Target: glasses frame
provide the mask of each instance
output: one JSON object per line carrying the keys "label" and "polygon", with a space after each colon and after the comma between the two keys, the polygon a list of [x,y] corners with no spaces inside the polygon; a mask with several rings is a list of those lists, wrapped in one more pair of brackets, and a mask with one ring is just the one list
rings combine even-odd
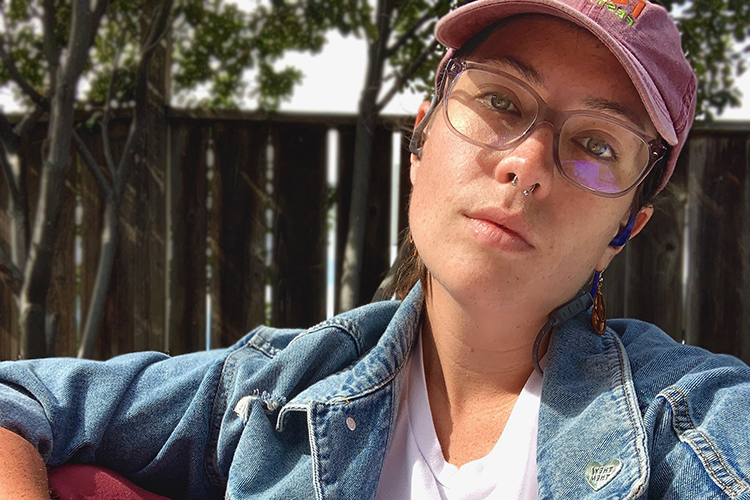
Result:
{"label": "glasses frame", "polygon": [[[587,110],[560,111],[548,105],[530,85],[516,77],[489,65],[465,60],[450,60],[447,65],[436,96],[430,108],[434,109],[443,100],[443,115],[448,128],[456,135],[467,142],[485,149],[500,151],[506,151],[514,148],[525,140],[543,123],[549,123],[554,129],[553,156],[556,167],[561,175],[575,186],[602,197],[615,198],[623,196],[643,182],[658,161],[662,158],[667,149],[661,138],[649,137],[628,123],[605,114]],[[585,116],[597,118],[617,125],[629,131],[642,140],[649,150],[649,158],[641,173],[632,184],[623,190],[613,193],[599,191],[578,182],[564,171],[559,155],[559,139],[562,128],[566,121],[573,116]],[[476,69],[505,78],[518,85],[532,96],[537,102],[538,107],[536,116],[523,134],[510,142],[501,146],[493,146],[468,137],[456,129],[449,118],[447,102],[454,84],[460,75],[470,69]],[[428,121],[426,116],[422,123]]]}

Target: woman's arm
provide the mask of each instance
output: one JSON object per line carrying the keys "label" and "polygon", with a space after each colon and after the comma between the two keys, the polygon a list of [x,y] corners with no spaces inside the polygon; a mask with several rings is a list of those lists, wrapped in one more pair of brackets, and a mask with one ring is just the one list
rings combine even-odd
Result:
{"label": "woman's arm", "polygon": [[13,432],[0,427],[0,454],[2,465],[0,469],[0,497],[24,500],[49,500],[47,473],[44,461],[33,445]]}

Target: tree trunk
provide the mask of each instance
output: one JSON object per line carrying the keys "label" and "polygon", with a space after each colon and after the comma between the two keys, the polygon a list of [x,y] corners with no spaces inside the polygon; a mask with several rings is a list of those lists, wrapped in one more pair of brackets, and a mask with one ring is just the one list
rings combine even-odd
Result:
{"label": "tree trunk", "polygon": [[42,169],[38,204],[30,250],[25,271],[26,280],[22,289],[19,303],[20,315],[20,357],[26,359],[46,356],[46,299],[51,277],[52,262],[55,246],[59,233],[59,220],[65,191],[64,184],[71,161],[70,149],[73,125],[73,113],[75,98],[75,84],[71,85],[66,79],[61,79],[50,110],[50,148]]}
{"label": "tree trunk", "polygon": [[93,290],[80,346],[77,354],[78,358],[92,358],[98,333],[103,315],[114,263],[119,233],[119,205],[112,199],[107,200],[101,239],[101,249],[95,284]]}
{"label": "tree trunk", "polygon": [[48,150],[42,168],[38,202],[29,251],[24,273],[25,281],[19,298],[20,338],[20,358],[44,357],[47,353],[46,330],[47,321],[46,301],[50,283],[55,246],[60,232],[59,221],[65,192],[64,185],[71,162],[71,144],[77,83],[88,59],[88,54],[108,0],[89,1],[74,0],[72,10],[71,34],[61,72],[57,77],[49,114]]}
{"label": "tree trunk", "polygon": [[387,44],[391,32],[390,17],[393,4],[392,0],[378,0],[376,15],[378,38],[369,43],[367,75],[359,107],[359,112],[355,136],[355,145],[351,201],[346,245],[343,262],[339,296],[339,306],[342,311],[349,310],[359,305],[360,299],[359,295],[363,263],[365,228],[370,175],[375,127],[380,111],[377,102],[382,84]]}

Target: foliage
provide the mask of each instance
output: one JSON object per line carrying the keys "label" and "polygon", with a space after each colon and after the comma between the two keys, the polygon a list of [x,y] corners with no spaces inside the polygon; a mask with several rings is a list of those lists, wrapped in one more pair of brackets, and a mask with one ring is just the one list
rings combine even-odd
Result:
{"label": "foliage", "polygon": [[747,68],[747,61],[750,50],[747,40],[750,35],[750,2],[745,0],[658,0],[672,14],[682,35],[683,48],[695,71],[699,81],[697,114],[699,118],[712,119],[713,111],[720,112],[728,106],[736,107],[741,104],[742,95],[735,85],[735,76],[742,75]]}
{"label": "foliage", "polygon": [[[167,42],[173,46],[171,76],[176,104],[218,107],[233,107],[249,93],[257,97],[265,108],[276,108],[283,98],[290,96],[294,86],[302,80],[302,73],[294,68],[275,69],[274,63],[289,49],[319,52],[325,43],[325,31],[331,27],[331,20],[323,14],[330,12],[337,19],[346,19],[340,13],[316,10],[308,6],[260,5],[249,13],[231,3],[218,0],[177,0],[172,11],[172,27]],[[116,106],[133,106],[136,65],[139,59],[139,40],[144,36],[141,16],[145,0],[115,0],[108,8],[89,58],[79,99],[89,105],[102,105],[106,97],[113,68],[118,67],[112,98]],[[21,74],[40,94],[45,94],[49,68],[44,56],[41,0],[0,0],[0,36],[8,52],[12,55]],[[56,5],[55,36],[59,48],[65,45],[70,24],[70,4],[65,0],[54,0]],[[0,86],[10,85],[10,76],[6,68],[0,64]],[[246,70],[255,70],[255,85],[248,91],[246,80]],[[202,89],[210,97],[202,99],[189,98],[195,89]],[[18,100],[30,106],[28,97],[17,91]]]}
{"label": "foliage", "polygon": [[[177,0],[173,10],[170,40],[172,47],[172,80],[175,105],[234,107],[247,97],[255,98],[261,108],[275,109],[304,78],[298,69],[289,67],[277,68],[279,59],[289,50],[316,53],[323,50],[328,32],[333,30],[373,42],[380,36],[372,4],[366,0],[258,0],[248,8],[223,0]],[[709,118],[726,107],[740,105],[741,95],[734,78],[745,71],[749,49],[746,42],[750,29],[750,3],[745,0],[657,0],[673,14],[683,35],[683,46],[699,78],[699,116]],[[456,0],[394,0],[389,3],[391,50],[385,55],[391,72],[385,81],[399,90],[408,89],[427,93],[432,89],[433,71],[441,55],[440,49],[429,50],[435,20],[457,4]],[[139,19],[143,0],[116,0],[109,6],[83,80],[89,82],[80,99],[91,104],[102,103],[106,95],[111,71],[118,52],[122,55],[113,99],[121,106],[132,105],[138,41],[143,34]],[[43,90],[47,71],[41,30],[41,0],[0,0],[2,35],[22,74],[38,91]],[[68,35],[71,2],[55,0],[57,12],[54,37],[62,47]],[[9,77],[4,67],[0,66],[0,86],[7,85]],[[209,97],[196,99],[196,88]],[[424,57],[422,64],[412,67],[418,57]],[[391,91],[383,91],[386,102]]]}

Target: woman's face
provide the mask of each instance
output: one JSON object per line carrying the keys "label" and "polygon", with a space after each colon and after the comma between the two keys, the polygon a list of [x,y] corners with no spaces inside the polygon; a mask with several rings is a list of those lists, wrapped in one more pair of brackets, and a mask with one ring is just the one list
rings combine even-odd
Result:
{"label": "woman's face", "polygon": [[[527,312],[544,316],[574,295],[595,269],[604,269],[618,250],[608,245],[628,218],[633,193],[614,199],[597,196],[567,182],[556,169],[553,157],[553,129],[543,124],[511,151],[495,152],[468,143],[449,130],[441,109],[428,125],[421,159],[413,156],[410,175],[413,189],[410,207],[410,224],[417,249],[431,275],[432,293],[447,293],[467,308],[496,309],[510,306],[532,308]],[[522,16],[496,29],[470,59],[475,62],[486,62],[528,83],[550,106],[559,110],[595,110],[626,121],[651,137],[658,136],[626,72],[608,50],[590,33],[562,20],[546,16]],[[648,220],[649,211],[638,218],[637,230]],[[419,123],[427,108],[427,102],[420,108]],[[522,192],[535,185],[535,189],[527,197]]]}

